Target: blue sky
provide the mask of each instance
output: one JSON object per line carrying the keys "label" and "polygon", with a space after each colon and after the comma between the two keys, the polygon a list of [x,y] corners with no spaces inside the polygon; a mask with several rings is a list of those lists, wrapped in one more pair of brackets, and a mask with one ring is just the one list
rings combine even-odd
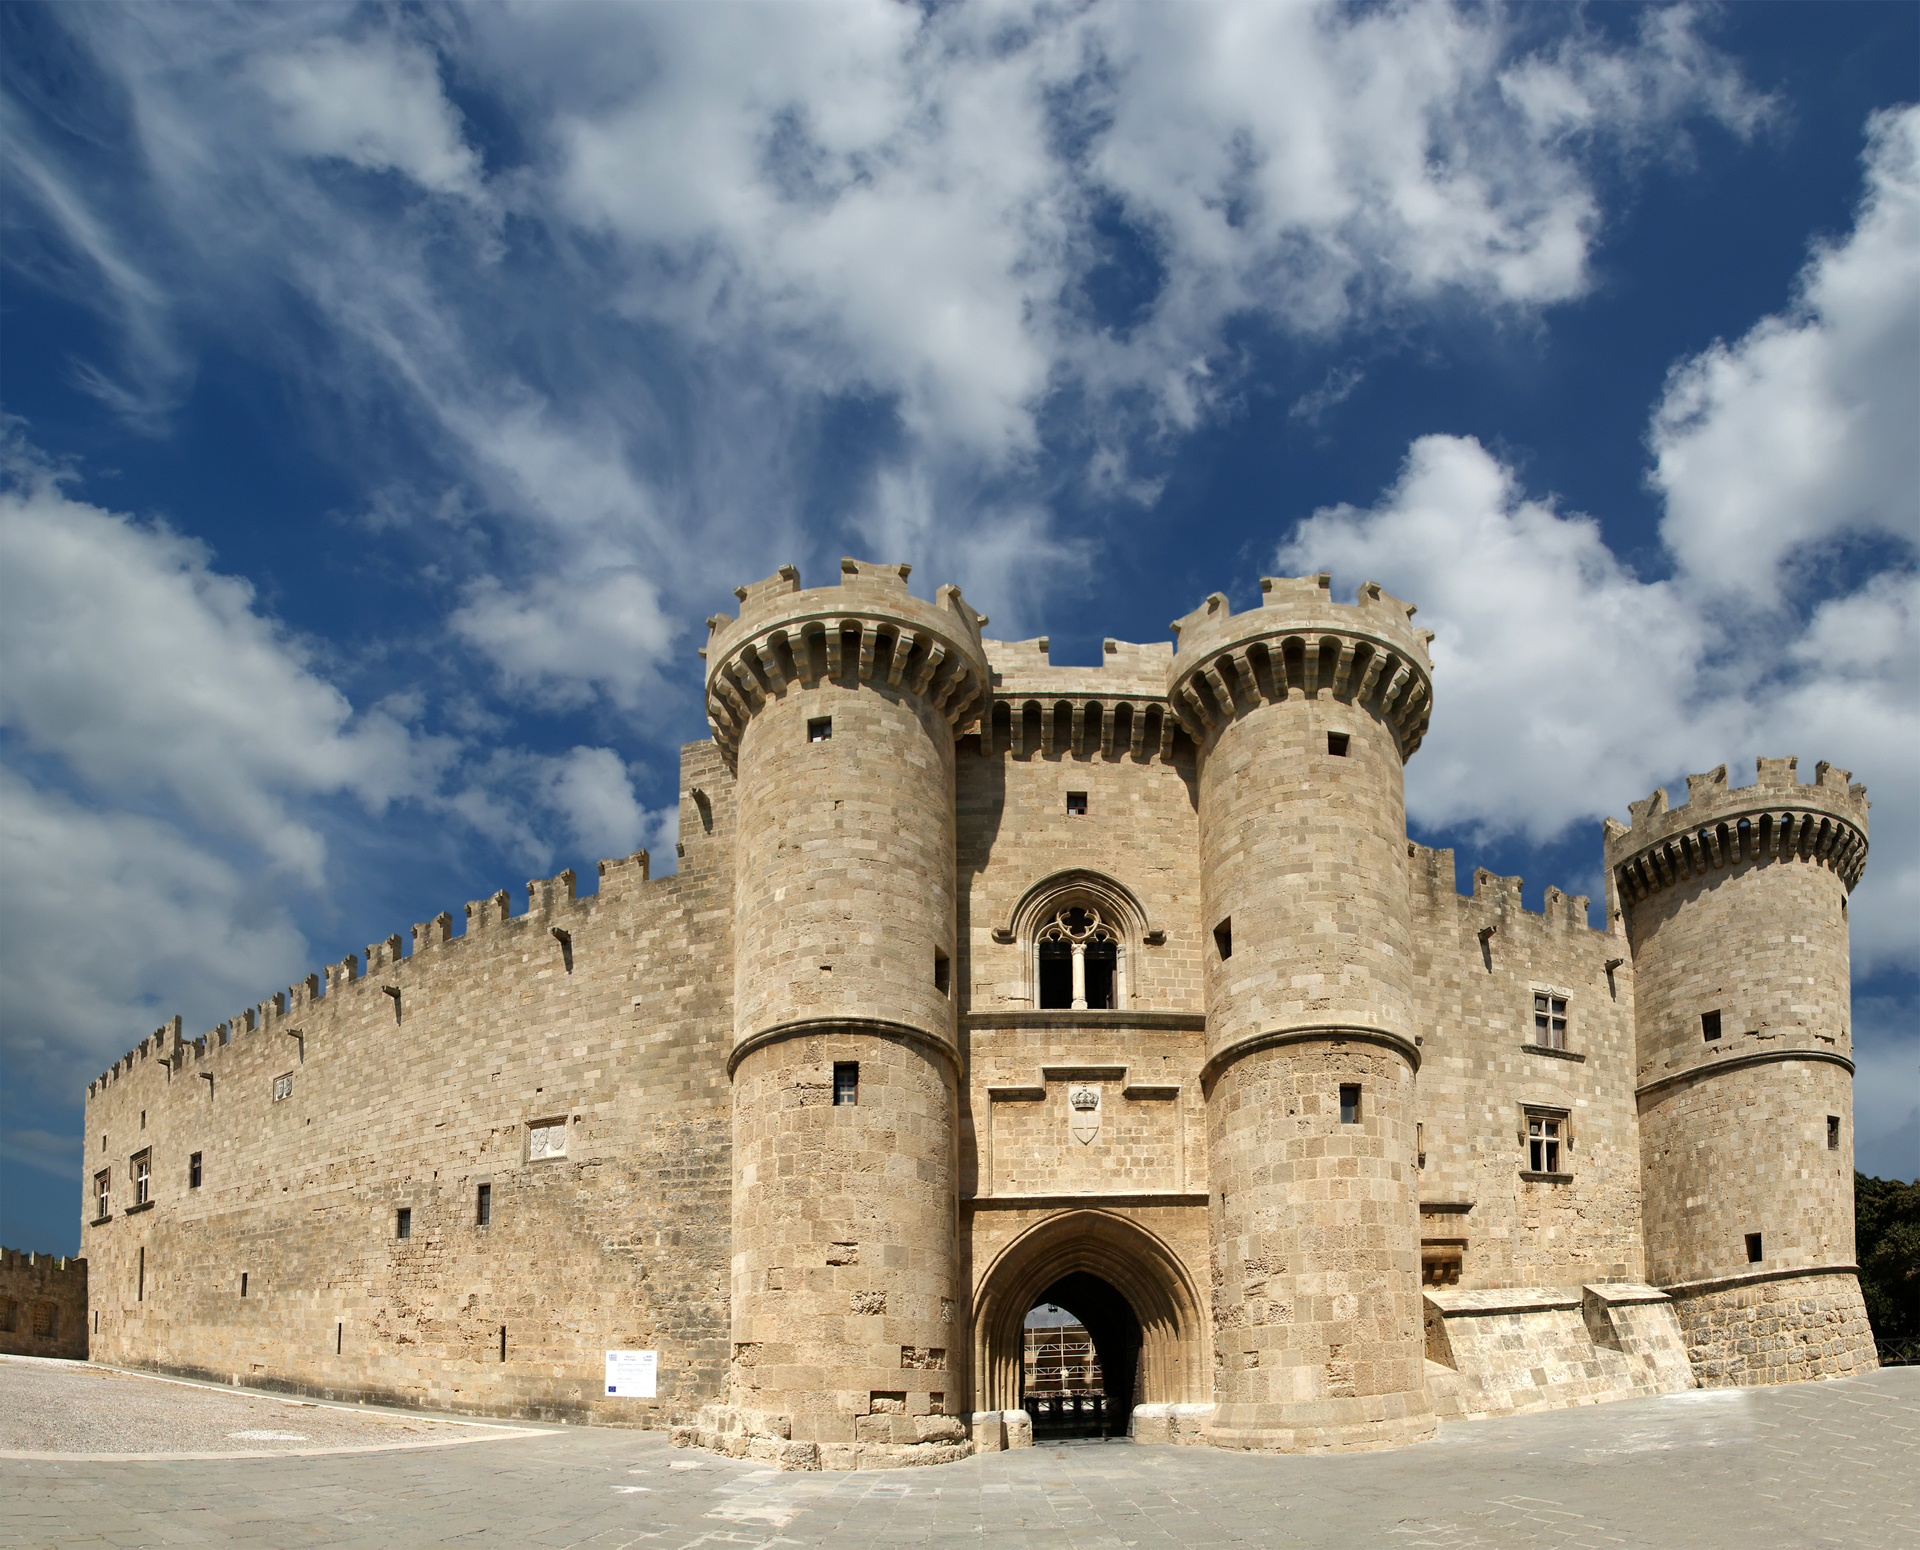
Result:
{"label": "blue sky", "polygon": [[849,4],[833,6],[0,6],[0,349],[0,820],[7,878],[0,932],[0,1240],[56,1253],[78,1246],[83,1085],[170,1015],[196,1034],[320,965],[493,889],[648,845],[670,865],[677,744],[705,735],[695,649],[734,585],[790,561],[823,578],[842,554],[913,562],[916,590],[958,581],[1004,639],[1050,633],[1058,660],[1095,661],[1102,636],[1148,641],[1214,589],[1250,605],[1260,576],[1331,569],[1343,591],[1377,578],[1438,631],[1434,728],[1407,775],[1414,832],[1477,865],[1599,897],[1599,819],[1723,760],[1744,783],[1758,754],[1833,760],[1870,786],[1874,849],[1853,909],[1859,1165],[1887,1177],[1920,1175],[1920,464],[1920,6],[1641,6]]}

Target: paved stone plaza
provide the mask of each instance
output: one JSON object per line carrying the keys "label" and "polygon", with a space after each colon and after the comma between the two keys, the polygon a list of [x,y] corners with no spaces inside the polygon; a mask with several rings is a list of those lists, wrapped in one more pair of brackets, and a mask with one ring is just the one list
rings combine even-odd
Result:
{"label": "paved stone plaza", "polygon": [[1113,1442],[1048,1445],[899,1473],[786,1474],[669,1446],[662,1433],[470,1423],[455,1418],[327,1406],[121,1374],[79,1364],[0,1360],[0,1546],[429,1546],[567,1547],[1005,1546],[1017,1550],[1229,1545],[1719,1547],[1920,1545],[1920,1369],[1758,1390],[1706,1391],[1507,1419],[1444,1424],[1435,1441],[1395,1452],[1344,1456],[1271,1456]]}

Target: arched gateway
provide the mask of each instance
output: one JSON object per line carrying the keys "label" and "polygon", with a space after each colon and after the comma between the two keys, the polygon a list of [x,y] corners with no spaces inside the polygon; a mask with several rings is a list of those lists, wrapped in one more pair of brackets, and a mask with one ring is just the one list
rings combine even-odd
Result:
{"label": "arched gateway", "polygon": [[1202,1304],[1178,1255],[1155,1235],[1120,1214],[1102,1209],[1075,1209],[1046,1218],[1005,1246],[983,1276],[974,1311],[973,1342],[976,1411],[1009,1411],[1022,1405],[1023,1321],[1036,1303],[1054,1300],[1075,1314],[1092,1335],[1106,1373],[1116,1431],[1124,1431],[1128,1411],[1135,1405],[1196,1403],[1206,1400]]}

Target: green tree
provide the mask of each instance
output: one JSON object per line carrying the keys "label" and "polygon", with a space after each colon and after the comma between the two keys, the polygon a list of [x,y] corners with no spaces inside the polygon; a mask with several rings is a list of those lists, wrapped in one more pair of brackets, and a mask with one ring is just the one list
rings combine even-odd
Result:
{"label": "green tree", "polygon": [[1856,1248],[1862,1290],[1874,1336],[1880,1341],[1920,1339],[1920,1184],[1874,1178],[1855,1172]]}

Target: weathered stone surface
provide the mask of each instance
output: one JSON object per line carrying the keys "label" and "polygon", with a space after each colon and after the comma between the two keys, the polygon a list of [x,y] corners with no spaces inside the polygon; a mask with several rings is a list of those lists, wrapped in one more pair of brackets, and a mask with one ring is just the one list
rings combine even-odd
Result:
{"label": "weathered stone surface", "polygon": [[[1606,919],[1555,887],[1530,911],[1517,880],[1479,871],[1462,897],[1452,855],[1407,840],[1402,776],[1432,709],[1426,633],[1379,587],[1335,604],[1324,576],[1265,581],[1263,606],[1237,615],[1218,593],[1178,623],[1178,647],[1108,642],[1099,667],[1053,666],[1043,640],[992,642],[956,589],[913,597],[902,567],[843,561],[838,585],[805,587],[792,566],[740,590],[741,613],[711,620],[705,689],[715,739],[683,750],[678,875],[650,880],[645,855],[601,864],[598,892],[577,897],[571,874],[532,883],[523,914],[502,893],[372,946],[190,1042],[170,1023],[88,1088],[85,1229],[93,1351],[109,1361],[343,1397],[671,1428],[673,1441],[791,1470],[909,1467],[1033,1442],[1022,1400],[1022,1321],[1037,1300],[1094,1296],[1111,1422],[1142,1440],[1270,1449],[1370,1449],[1427,1436],[1435,1418],[1867,1370],[1873,1351],[1853,1273],[1846,900],[1866,855],[1865,793],[1825,766],[1810,785],[1771,759],[1752,789],[1694,776],[1686,809],[1652,798],[1606,830]],[[607,1395],[606,1351],[658,1352],[656,1399]]]}
{"label": "weathered stone surface", "polygon": [[0,1248],[0,1354],[85,1359],[88,1353],[87,1261],[76,1258],[61,1258]]}

